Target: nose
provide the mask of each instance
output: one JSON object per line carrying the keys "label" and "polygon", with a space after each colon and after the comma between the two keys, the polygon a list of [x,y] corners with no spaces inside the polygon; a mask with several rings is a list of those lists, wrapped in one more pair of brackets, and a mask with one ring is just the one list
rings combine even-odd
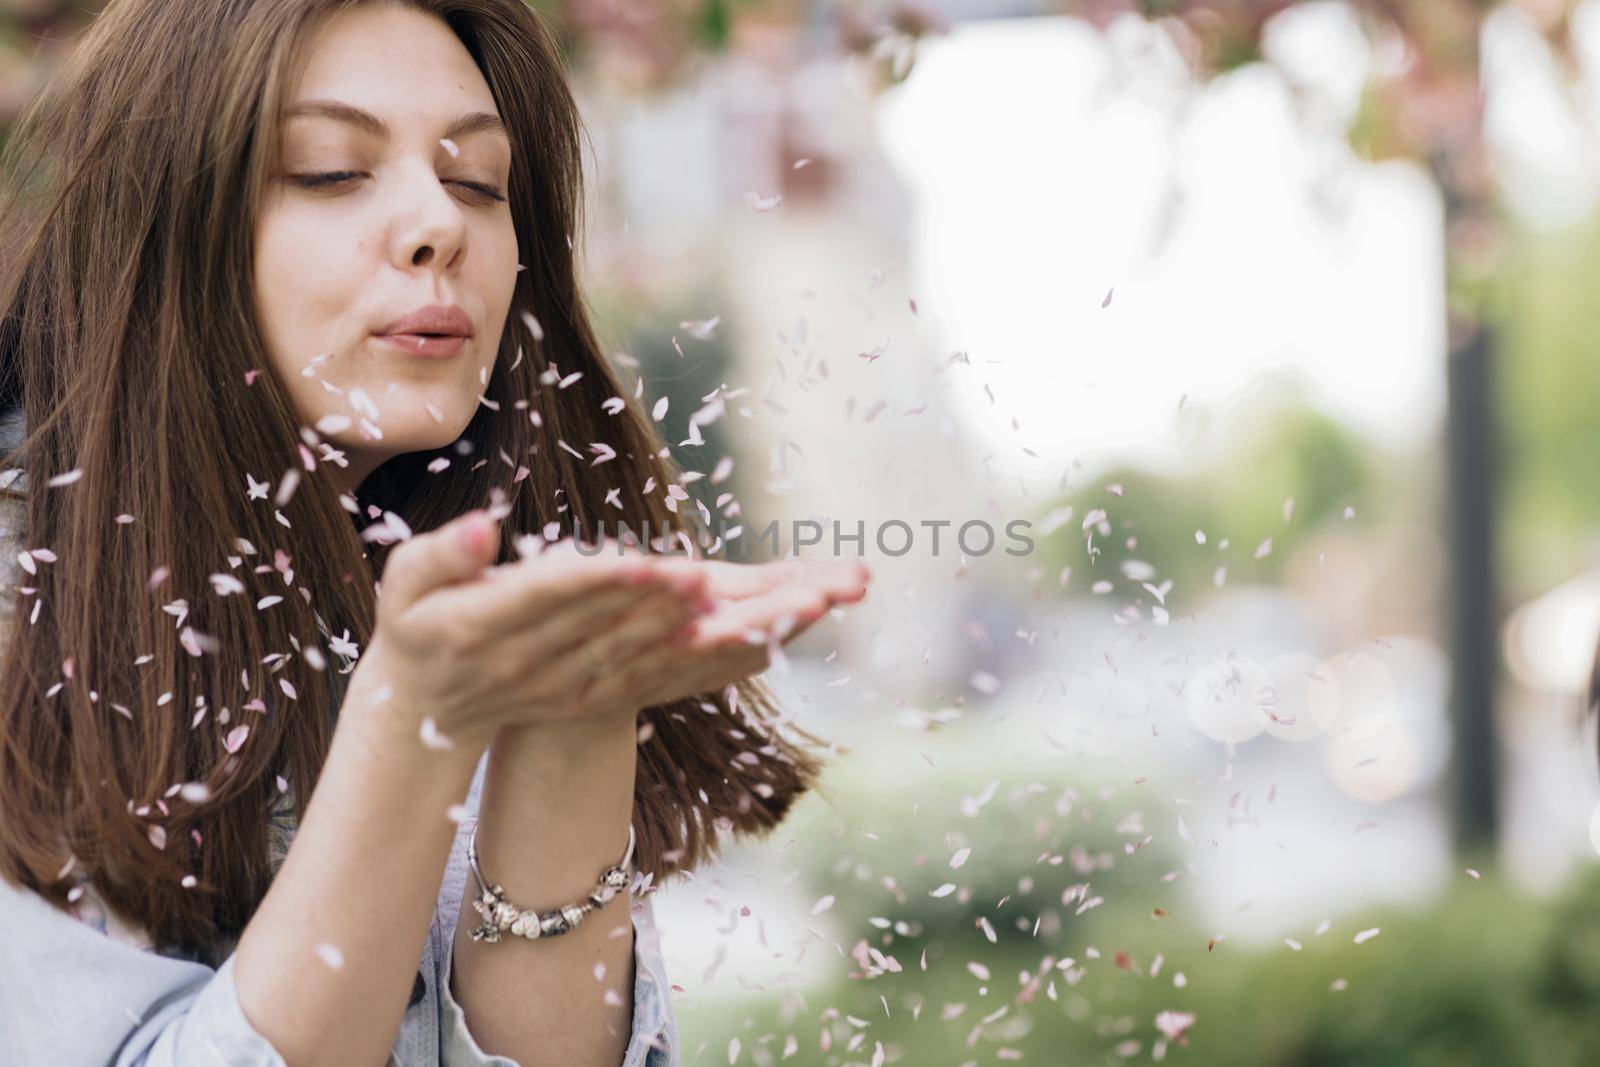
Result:
{"label": "nose", "polygon": [[392,257],[395,267],[406,272],[428,268],[439,275],[457,270],[467,251],[467,229],[465,212],[428,166],[410,168],[400,182],[402,193],[397,196]]}

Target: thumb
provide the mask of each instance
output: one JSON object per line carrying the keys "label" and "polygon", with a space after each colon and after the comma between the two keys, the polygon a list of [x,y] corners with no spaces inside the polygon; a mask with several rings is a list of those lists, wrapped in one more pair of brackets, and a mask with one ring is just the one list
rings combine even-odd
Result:
{"label": "thumb", "polygon": [[478,509],[459,516],[433,531],[412,537],[392,551],[384,566],[381,599],[391,610],[402,611],[432,590],[475,577],[497,559],[500,540],[500,524],[485,510]]}

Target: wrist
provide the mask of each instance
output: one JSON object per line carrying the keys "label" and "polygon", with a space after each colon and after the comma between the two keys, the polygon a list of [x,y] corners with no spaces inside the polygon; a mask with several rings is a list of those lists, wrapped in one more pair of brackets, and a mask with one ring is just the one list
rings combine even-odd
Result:
{"label": "wrist", "polygon": [[396,687],[388,682],[378,657],[369,652],[352,676],[339,710],[337,731],[355,735],[386,758],[401,764],[414,763],[430,771],[463,769],[470,777],[488,742],[487,737],[475,735],[454,725],[430,722],[426,711],[401,696]]}
{"label": "wrist", "polygon": [[636,713],[595,716],[581,721],[500,728],[489,746],[487,780],[519,783],[519,788],[526,788],[555,797],[563,796],[573,783],[591,779],[598,774],[625,776],[631,784],[637,761]]}
{"label": "wrist", "polygon": [[505,726],[497,729],[491,741],[494,747],[522,747],[578,751],[597,746],[606,747],[614,745],[617,739],[624,736],[636,739],[639,708],[586,715],[563,721]]}

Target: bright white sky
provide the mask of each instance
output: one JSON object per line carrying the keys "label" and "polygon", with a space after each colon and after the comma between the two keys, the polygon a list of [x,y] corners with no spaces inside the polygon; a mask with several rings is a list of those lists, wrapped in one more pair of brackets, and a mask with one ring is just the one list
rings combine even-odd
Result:
{"label": "bright white sky", "polygon": [[[1161,32],[1130,18],[1106,39],[1078,20],[1033,18],[958,24],[948,37],[927,42],[907,83],[885,97],[879,114],[883,144],[914,195],[912,287],[942,327],[946,350],[965,350],[994,389],[994,404],[979,389],[960,392],[974,425],[1034,488],[1052,485],[1071,459],[1092,468],[1122,457],[1170,466],[1191,453],[1197,439],[1180,430],[1179,406],[1234,412],[1259,390],[1263,404],[1283,396],[1271,383],[1284,373],[1301,379],[1323,407],[1384,444],[1405,447],[1436,431],[1443,400],[1442,239],[1437,199],[1423,172],[1406,164],[1366,165],[1347,151],[1342,121],[1375,58],[1346,14],[1328,3],[1280,26],[1268,45],[1277,59],[1319,88],[1309,104],[1296,101],[1280,76],[1264,68],[1247,69],[1195,93]],[[1490,124],[1520,134],[1521,176],[1545,188],[1564,175],[1563,219],[1592,203],[1593,181],[1581,182],[1569,124],[1547,90],[1548,67],[1509,23],[1490,54],[1505,89]]]}

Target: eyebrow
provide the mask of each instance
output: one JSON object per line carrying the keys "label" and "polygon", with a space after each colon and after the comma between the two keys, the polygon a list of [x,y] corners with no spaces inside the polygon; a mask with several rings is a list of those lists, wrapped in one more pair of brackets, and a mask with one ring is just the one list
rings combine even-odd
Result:
{"label": "eyebrow", "polygon": [[[294,105],[283,113],[282,119],[306,116],[322,117],[349,124],[377,137],[386,138],[389,133],[388,127],[380,118],[361,108],[334,100],[311,100]],[[502,118],[490,112],[474,111],[464,113],[453,120],[443,135],[443,139],[452,139],[478,132],[497,132],[510,144],[511,138]]]}

